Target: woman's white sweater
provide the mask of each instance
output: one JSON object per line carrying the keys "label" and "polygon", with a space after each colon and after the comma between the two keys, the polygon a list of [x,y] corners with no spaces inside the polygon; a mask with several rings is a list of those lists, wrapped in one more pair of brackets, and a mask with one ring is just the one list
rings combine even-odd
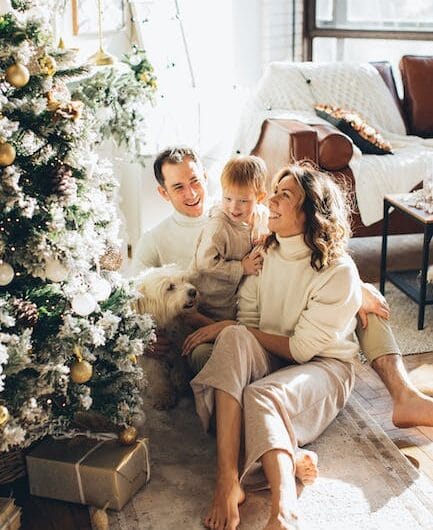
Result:
{"label": "woman's white sweater", "polygon": [[238,321],[244,325],[258,328],[262,331],[290,337],[290,354],[297,363],[304,363],[316,356],[337,358],[346,361],[352,361],[359,349],[358,345],[354,337],[356,322],[355,316],[361,304],[361,284],[357,270],[351,258],[347,255],[339,259],[331,266],[318,272],[313,269],[310,263],[311,251],[304,242],[303,235],[284,238],[278,238],[279,246],[268,250],[260,275],[247,277],[239,291]]}

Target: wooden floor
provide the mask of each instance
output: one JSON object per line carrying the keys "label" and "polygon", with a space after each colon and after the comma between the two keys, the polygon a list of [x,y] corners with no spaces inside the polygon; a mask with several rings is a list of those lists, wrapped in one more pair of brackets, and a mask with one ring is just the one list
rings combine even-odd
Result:
{"label": "wooden floor", "polygon": [[[421,470],[433,480],[433,428],[423,427],[404,429],[396,428],[391,421],[392,401],[385,386],[370,365],[358,363],[356,375],[357,375],[354,394],[368,412],[381,426],[391,439],[417,468]],[[419,367],[433,366],[433,353],[423,353],[425,354],[409,355],[403,357],[408,373]]]}

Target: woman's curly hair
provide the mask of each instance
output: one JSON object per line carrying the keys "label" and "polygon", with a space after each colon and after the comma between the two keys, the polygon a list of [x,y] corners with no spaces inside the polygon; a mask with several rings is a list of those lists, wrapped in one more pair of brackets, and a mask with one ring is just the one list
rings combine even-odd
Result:
{"label": "woman's curly hair", "polygon": [[[336,183],[331,175],[318,169],[311,162],[300,162],[283,168],[274,176],[272,188],[275,192],[279,183],[284,177],[293,176],[303,192],[303,200],[300,207],[306,215],[304,241],[311,250],[311,266],[318,271],[328,266],[335,260],[345,254],[348,241],[351,235],[350,223],[351,203],[347,192],[342,185]],[[265,249],[279,244],[273,232],[265,242]]]}

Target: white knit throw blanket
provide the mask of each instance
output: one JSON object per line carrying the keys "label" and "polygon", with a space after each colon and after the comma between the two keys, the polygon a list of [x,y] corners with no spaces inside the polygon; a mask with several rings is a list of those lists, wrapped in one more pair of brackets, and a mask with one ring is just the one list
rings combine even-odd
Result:
{"label": "white knit throw blanket", "polygon": [[329,104],[358,112],[363,119],[378,130],[392,144],[394,155],[364,155],[355,147],[352,159],[349,164],[354,175],[357,201],[362,221],[367,227],[383,217],[383,196],[388,193],[402,193],[410,191],[415,185],[433,173],[433,141],[406,135],[404,123],[394,100],[377,70],[368,63],[335,62],[331,63],[299,63],[275,62],[268,66],[255,92],[244,108],[233,151],[245,154],[251,152],[258,140],[263,120],[270,118],[285,118],[294,119],[310,124],[325,123],[314,113],[314,105],[318,103]]}

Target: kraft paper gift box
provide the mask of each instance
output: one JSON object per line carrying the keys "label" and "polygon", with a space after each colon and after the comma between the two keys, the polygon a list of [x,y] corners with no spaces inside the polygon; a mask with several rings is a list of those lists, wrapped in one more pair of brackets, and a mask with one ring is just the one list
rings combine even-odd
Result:
{"label": "kraft paper gift box", "polygon": [[108,504],[108,508],[120,510],[144,484],[148,482],[150,475],[147,439],[140,440],[130,446],[123,446],[116,440],[101,441],[80,436],[72,439],[55,439],[47,438],[29,452],[26,458],[30,488],[30,493],[34,495],[90,505],[102,508]]}

